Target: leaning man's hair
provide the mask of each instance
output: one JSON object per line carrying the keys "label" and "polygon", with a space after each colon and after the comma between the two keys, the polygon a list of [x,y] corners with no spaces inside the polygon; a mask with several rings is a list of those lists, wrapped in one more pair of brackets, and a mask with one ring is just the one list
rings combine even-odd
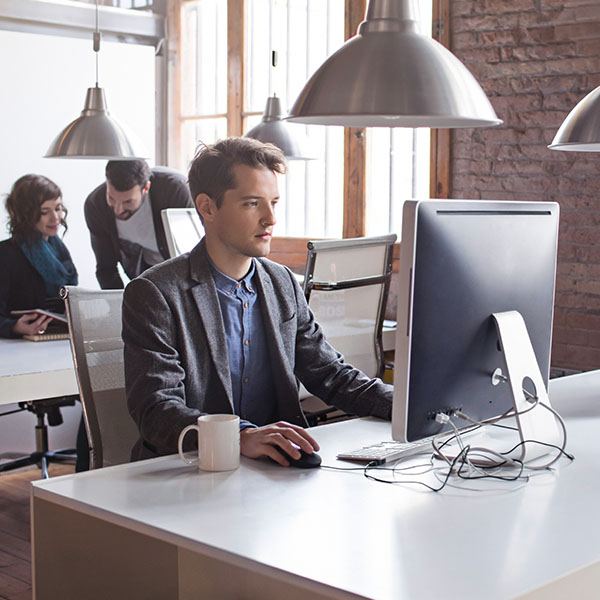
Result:
{"label": "leaning man's hair", "polygon": [[110,160],[106,166],[105,173],[107,181],[118,191],[127,191],[138,185],[143,188],[150,179],[151,175],[151,171],[145,160]]}
{"label": "leaning man's hair", "polygon": [[238,137],[232,137],[219,141],[212,145],[201,145],[198,149],[190,167],[188,178],[188,182],[192,198],[195,200],[199,194],[204,193],[214,200],[218,208],[221,204],[226,191],[237,187],[233,168],[238,165],[246,165],[253,168],[266,168],[274,172],[282,174],[286,173],[286,164],[283,152],[273,144],[261,142],[252,138]]}

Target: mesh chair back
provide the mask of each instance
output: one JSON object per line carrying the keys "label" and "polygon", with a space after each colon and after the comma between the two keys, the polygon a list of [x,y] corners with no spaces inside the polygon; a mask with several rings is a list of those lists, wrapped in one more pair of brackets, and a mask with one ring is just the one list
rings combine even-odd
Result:
{"label": "mesh chair back", "polygon": [[123,357],[123,344],[121,336],[121,318],[122,290],[88,290],[72,286],[67,286],[61,289],[61,295],[65,300],[71,336],[71,343],[90,450],[90,469],[129,462],[131,450],[139,435],[135,424],[129,415],[125,391]]}
{"label": "mesh chair back", "polygon": [[204,235],[204,229],[197,212],[194,208],[170,208],[161,210],[161,216],[166,237],[169,254],[171,258],[178,256],[193,249]]}
{"label": "mesh chair back", "polygon": [[393,246],[396,240],[395,233],[384,236],[309,242],[304,288],[310,306],[317,320],[324,330],[330,344],[344,356],[345,360],[371,377],[383,376],[384,362],[381,337],[384,314],[392,272]]}

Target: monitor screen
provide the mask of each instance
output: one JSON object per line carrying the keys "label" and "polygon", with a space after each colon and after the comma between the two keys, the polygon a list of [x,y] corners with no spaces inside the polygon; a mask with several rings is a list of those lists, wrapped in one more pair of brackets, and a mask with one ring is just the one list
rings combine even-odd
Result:
{"label": "monitor screen", "polygon": [[398,309],[394,381],[393,438],[399,441],[413,441],[439,433],[448,427],[435,422],[436,412],[449,412],[458,408],[479,422],[507,412],[514,405],[509,385],[493,385],[492,375],[497,368],[506,369],[492,313],[517,310],[524,319],[546,389],[549,377],[557,248],[559,207],[556,203],[452,200],[406,201],[404,207],[399,276]]}
{"label": "monitor screen", "polygon": [[170,256],[174,257],[190,251],[196,246],[204,234],[204,229],[198,214],[194,208],[171,208],[161,210],[161,215]]}

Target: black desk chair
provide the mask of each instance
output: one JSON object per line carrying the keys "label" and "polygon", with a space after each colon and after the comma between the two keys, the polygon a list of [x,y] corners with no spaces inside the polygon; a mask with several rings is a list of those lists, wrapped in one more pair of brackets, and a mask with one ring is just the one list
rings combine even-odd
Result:
{"label": "black desk chair", "polygon": [[48,441],[48,426],[57,426],[62,424],[63,420],[60,408],[66,406],[74,406],[78,395],[72,396],[62,397],[40,400],[32,402],[18,402],[19,409],[2,414],[3,416],[26,410],[36,415],[37,419],[37,424],[35,428],[36,450],[28,455],[24,456],[16,456],[12,454],[3,454],[3,457],[8,457],[16,459],[0,463],[0,473],[32,465],[38,465],[42,473],[42,478],[48,478],[48,463],[75,463],[75,456],[76,450],[72,448],[50,451]]}

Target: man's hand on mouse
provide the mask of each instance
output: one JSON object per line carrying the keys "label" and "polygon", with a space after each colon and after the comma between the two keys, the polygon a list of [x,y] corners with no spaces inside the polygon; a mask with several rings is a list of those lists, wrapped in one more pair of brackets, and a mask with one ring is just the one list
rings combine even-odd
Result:
{"label": "man's hand on mouse", "polygon": [[283,421],[256,428],[248,427],[240,432],[240,446],[242,455],[251,458],[269,457],[283,466],[289,466],[288,461],[273,447],[277,445],[293,458],[300,458],[298,447],[308,453],[319,450],[319,445],[307,432],[304,428]]}

